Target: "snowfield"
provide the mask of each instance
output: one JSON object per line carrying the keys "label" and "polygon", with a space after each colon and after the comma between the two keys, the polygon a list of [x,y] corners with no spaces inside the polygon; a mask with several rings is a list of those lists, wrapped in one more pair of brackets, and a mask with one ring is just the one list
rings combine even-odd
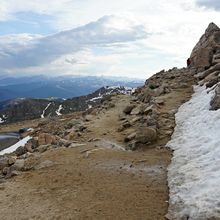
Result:
{"label": "snowfield", "polygon": [[208,95],[205,87],[195,87],[195,92],[190,101],[182,105],[176,115],[176,128],[171,140],[166,146],[174,150],[174,155],[171,164],[168,169],[168,179],[170,191],[170,205],[167,217],[170,219],[175,220],[187,219],[194,220],[220,219],[220,110],[216,111],[209,111],[211,98],[213,97],[215,91],[211,91]]}

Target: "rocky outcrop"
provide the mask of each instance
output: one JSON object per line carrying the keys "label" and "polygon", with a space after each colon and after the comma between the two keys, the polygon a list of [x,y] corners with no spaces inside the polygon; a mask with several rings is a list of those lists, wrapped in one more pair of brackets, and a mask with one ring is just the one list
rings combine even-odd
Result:
{"label": "rocky outcrop", "polygon": [[204,34],[194,48],[190,56],[191,62],[191,68],[193,68],[198,72],[203,71],[213,65],[217,63],[218,63],[220,55],[220,30],[218,26],[213,23],[210,23]]}
{"label": "rocky outcrop", "polygon": [[164,111],[168,111],[166,106],[168,99],[172,99],[173,95],[177,91],[183,91],[188,90],[189,93],[193,92],[191,87],[194,82],[194,78],[189,69],[185,68],[180,69],[174,68],[167,71],[162,70],[151,77],[146,81],[144,86],[137,89],[133,95],[130,104],[125,107],[123,111],[124,115],[120,117],[121,124],[118,131],[127,133],[124,139],[127,149],[135,150],[139,148],[145,148],[155,146],[162,140],[164,141],[172,135],[173,129],[175,125],[175,120],[174,116],[177,111],[173,109],[168,113],[164,113]]}
{"label": "rocky outcrop", "polygon": [[211,102],[210,103],[211,107],[210,110],[218,110],[220,107],[220,92],[219,88],[220,76],[220,28],[216,25],[214,23],[210,23],[204,34],[199,41],[193,50],[191,54],[191,60],[192,62],[190,67],[191,71],[191,72],[195,74],[195,77],[198,81],[199,85],[203,86],[205,84],[206,88],[210,88],[215,90],[215,94]]}

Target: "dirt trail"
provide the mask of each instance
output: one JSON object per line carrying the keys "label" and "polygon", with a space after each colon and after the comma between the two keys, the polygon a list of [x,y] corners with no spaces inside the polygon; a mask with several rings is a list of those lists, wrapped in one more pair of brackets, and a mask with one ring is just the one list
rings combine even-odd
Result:
{"label": "dirt trail", "polygon": [[[49,150],[41,155],[41,161],[52,161],[53,165],[46,168],[27,172],[0,185],[0,213],[4,220],[37,219],[47,219],[82,220],[86,219],[103,220],[109,219],[144,220],[163,220],[168,208],[168,198],[167,175],[166,169],[170,162],[171,154],[167,149],[155,148],[134,152],[119,150],[123,144],[124,134],[117,131],[119,127],[119,116],[124,108],[130,101],[130,96],[118,96],[113,99],[116,107],[102,112],[87,123],[88,131],[79,141],[85,145],[73,148],[62,148]],[[183,91],[174,91],[170,93],[166,103],[160,110],[163,114],[177,108],[190,97],[191,91],[190,86]],[[169,138],[161,137],[160,145],[166,143]],[[98,139],[89,142],[90,139]]]}

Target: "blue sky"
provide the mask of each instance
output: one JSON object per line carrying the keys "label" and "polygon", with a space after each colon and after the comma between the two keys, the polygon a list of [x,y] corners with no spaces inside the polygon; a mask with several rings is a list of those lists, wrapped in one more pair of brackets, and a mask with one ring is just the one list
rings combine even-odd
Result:
{"label": "blue sky", "polygon": [[57,75],[80,75],[98,75],[146,78],[158,71],[175,67],[183,67],[192,49],[211,21],[220,26],[220,5],[219,0],[149,0],[114,0],[110,1],[98,0],[55,0],[51,1],[39,0],[32,1],[26,0],[1,0],[0,7],[0,75],[29,75],[34,74]]}

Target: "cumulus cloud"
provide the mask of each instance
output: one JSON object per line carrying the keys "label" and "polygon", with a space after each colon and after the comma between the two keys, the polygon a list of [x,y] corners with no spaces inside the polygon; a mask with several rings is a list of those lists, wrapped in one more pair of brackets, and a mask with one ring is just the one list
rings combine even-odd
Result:
{"label": "cumulus cloud", "polygon": [[196,1],[197,5],[206,7],[207,8],[211,8],[216,10],[220,10],[220,1],[218,0],[198,0]]}
{"label": "cumulus cloud", "polygon": [[103,47],[107,47],[119,43],[134,42],[134,41],[146,38],[148,34],[143,26],[121,17],[111,16],[104,16],[98,20],[77,28],[67,31],[60,32],[56,34],[44,37],[43,36],[29,35],[25,34],[21,35],[8,36],[0,37],[0,66],[2,70],[23,68],[44,65],[52,62],[67,54],[75,53],[84,49],[96,46]]}

